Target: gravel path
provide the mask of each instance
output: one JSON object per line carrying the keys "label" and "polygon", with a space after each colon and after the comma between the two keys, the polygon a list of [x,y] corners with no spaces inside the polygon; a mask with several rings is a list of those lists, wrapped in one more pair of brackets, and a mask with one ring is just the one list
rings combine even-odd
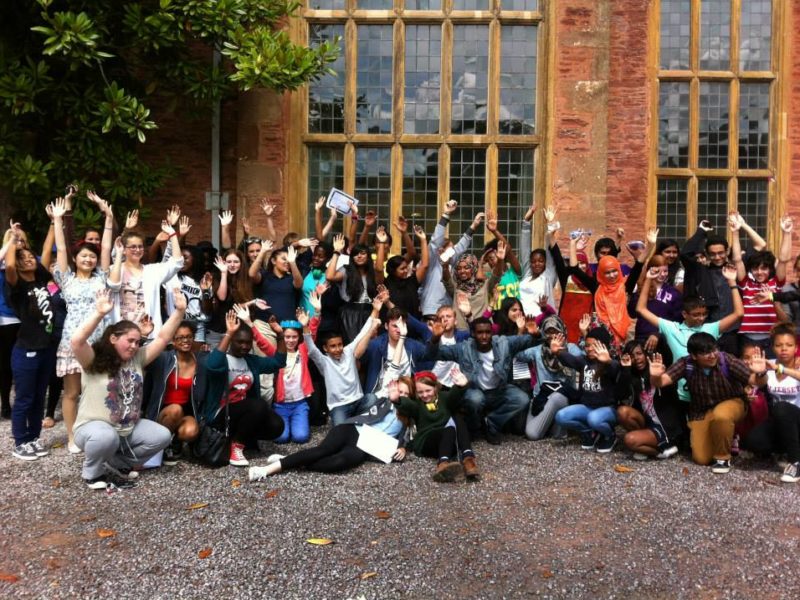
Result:
{"label": "gravel path", "polygon": [[[581,451],[575,442],[531,442],[509,437],[501,447],[476,444],[484,481],[446,485],[431,482],[432,461],[412,458],[402,465],[367,464],[354,472],[333,477],[300,472],[278,475],[261,484],[247,484],[245,470],[226,467],[213,472],[189,463],[144,473],[137,488],[110,495],[86,490],[79,477],[80,458],[67,455],[63,424],[45,433],[46,440],[60,444],[49,457],[27,464],[10,457],[10,422],[1,421],[0,434],[0,598],[299,598],[330,599],[558,597],[562,598],[800,598],[800,583],[794,574],[800,541],[800,486],[779,483],[779,470],[769,462],[738,460],[729,476],[716,476],[681,457],[663,462],[635,463],[621,450],[605,456]],[[335,543],[321,547],[305,542],[310,538],[329,538]],[[615,465],[629,467],[633,472],[617,472]]]}

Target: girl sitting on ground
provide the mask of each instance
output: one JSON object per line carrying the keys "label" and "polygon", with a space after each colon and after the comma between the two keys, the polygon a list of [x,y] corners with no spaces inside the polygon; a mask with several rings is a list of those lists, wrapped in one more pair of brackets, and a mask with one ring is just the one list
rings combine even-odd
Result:
{"label": "girl sitting on ground", "polygon": [[451,374],[453,386],[449,391],[443,391],[435,375],[430,371],[422,371],[414,374],[414,390],[402,390],[396,381],[389,385],[389,399],[397,404],[397,410],[400,415],[411,418],[417,426],[416,434],[410,444],[411,449],[418,455],[438,459],[438,463],[433,475],[434,482],[452,482],[465,475],[469,480],[478,480],[480,476],[466,423],[463,416],[459,410],[465,389],[469,383],[465,375],[456,366]]}
{"label": "girl sitting on ground", "polygon": [[148,320],[140,324],[125,320],[107,327],[98,341],[90,346],[88,339],[103,320],[114,308],[108,290],[101,290],[97,295],[95,311],[78,329],[71,340],[71,346],[76,358],[83,370],[81,399],[74,428],[74,442],[85,454],[82,475],[89,489],[105,489],[110,480],[107,471],[131,480],[139,474],[131,469],[142,464],[169,445],[172,435],[168,429],[159,424],[141,417],[143,397],[143,369],[160,355],[170,342],[183,318],[186,308],[186,299],[177,289],[174,293],[175,311],[160,329],[158,335],[145,347],[141,346],[142,339],[152,332],[152,321]]}

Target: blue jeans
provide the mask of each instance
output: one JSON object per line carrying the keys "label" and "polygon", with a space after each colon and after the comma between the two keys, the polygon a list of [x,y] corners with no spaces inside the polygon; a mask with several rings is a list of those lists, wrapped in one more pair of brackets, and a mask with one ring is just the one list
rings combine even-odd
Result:
{"label": "blue jeans", "polygon": [[278,444],[283,444],[291,441],[295,443],[307,443],[310,437],[309,424],[309,405],[306,399],[300,401],[283,403],[273,402],[273,409],[278,416],[280,416],[284,423],[283,433],[273,441]]}
{"label": "blue jeans", "polygon": [[575,404],[561,409],[556,415],[555,419],[556,423],[566,429],[577,431],[583,433],[593,431],[597,432],[604,437],[609,437],[615,434],[614,429],[617,422],[616,411],[614,407],[604,407],[593,409],[585,405],[579,404]]}
{"label": "blue jeans", "polygon": [[12,431],[16,445],[27,443],[32,441],[40,436],[48,386],[55,365],[56,355],[56,346],[38,350],[26,350],[15,345],[11,354],[11,365],[15,389],[15,399],[12,411]]}
{"label": "blue jeans", "polygon": [[338,406],[330,410],[331,425],[333,426],[342,424],[349,418],[368,412],[370,408],[378,403],[378,397],[374,394],[366,394],[360,400],[343,405]]}
{"label": "blue jeans", "polygon": [[517,386],[506,384],[491,390],[483,390],[471,387],[465,392],[464,399],[468,429],[474,434],[480,431],[482,418],[485,413],[488,428],[494,433],[500,433],[505,424],[521,411],[526,410],[529,404],[529,396]]}

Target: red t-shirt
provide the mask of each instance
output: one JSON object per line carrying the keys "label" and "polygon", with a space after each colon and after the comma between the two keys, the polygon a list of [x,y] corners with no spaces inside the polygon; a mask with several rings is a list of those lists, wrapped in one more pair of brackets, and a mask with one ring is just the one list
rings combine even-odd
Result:
{"label": "red t-shirt", "polygon": [[[759,303],[753,303],[754,295],[761,289],[762,284],[757,283],[749,273],[744,280],[737,282],[740,288],[745,313],[739,328],[739,333],[746,334],[769,334],[771,328],[777,321],[777,316],[773,302]],[[764,283],[774,292],[779,291],[786,281],[779,281],[775,276]]]}

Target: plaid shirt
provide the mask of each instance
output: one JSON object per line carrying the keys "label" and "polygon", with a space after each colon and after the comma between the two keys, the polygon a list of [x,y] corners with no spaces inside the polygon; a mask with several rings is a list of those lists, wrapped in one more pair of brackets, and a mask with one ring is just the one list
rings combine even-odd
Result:
{"label": "plaid shirt", "polygon": [[[749,367],[741,360],[729,354],[720,351],[720,355],[724,354],[727,365],[728,377],[724,376],[719,362],[706,374],[703,368],[694,363],[691,374],[687,379],[687,388],[691,395],[688,416],[689,420],[701,420],[707,412],[723,401],[734,398],[745,398],[744,387],[747,383],[751,373]],[[687,364],[691,362],[691,357],[684,357],[670,366],[666,373],[674,382],[686,376]]]}

